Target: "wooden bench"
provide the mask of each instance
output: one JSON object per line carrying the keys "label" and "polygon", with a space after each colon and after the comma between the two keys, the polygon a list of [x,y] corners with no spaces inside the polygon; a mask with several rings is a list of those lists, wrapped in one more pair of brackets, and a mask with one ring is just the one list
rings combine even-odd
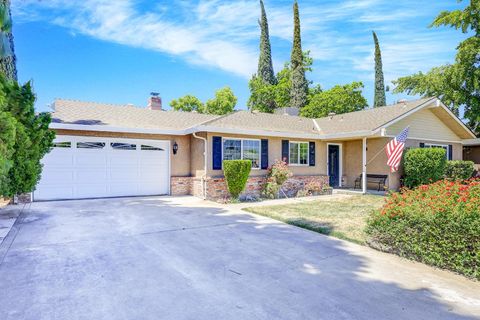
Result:
{"label": "wooden bench", "polygon": [[[385,188],[386,181],[388,177],[388,175],[373,174],[367,174],[367,183],[378,184],[378,189],[376,190],[380,191]],[[355,184],[354,189],[358,188],[361,189],[362,187],[362,174],[360,174],[360,176],[355,180]]]}

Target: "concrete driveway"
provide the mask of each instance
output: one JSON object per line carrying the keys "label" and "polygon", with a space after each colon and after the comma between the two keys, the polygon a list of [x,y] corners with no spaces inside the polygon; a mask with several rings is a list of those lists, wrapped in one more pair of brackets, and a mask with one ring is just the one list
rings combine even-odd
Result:
{"label": "concrete driveway", "polygon": [[473,319],[480,314],[480,284],[461,277],[366,248],[267,219],[192,198],[155,197],[35,203],[22,213],[16,225],[17,232],[12,232],[3,243],[0,258],[0,319],[210,319]]}

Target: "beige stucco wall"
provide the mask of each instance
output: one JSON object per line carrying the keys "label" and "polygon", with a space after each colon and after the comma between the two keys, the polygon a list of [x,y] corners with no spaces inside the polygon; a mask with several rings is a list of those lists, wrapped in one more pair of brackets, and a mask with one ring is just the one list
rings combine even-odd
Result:
{"label": "beige stucco wall", "polygon": [[191,145],[191,140],[190,136],[165,135],[151,134],[126,133],[112,132],[84,131],[76,130],[55,130],[57,135],[89,136],[117,138],[134,139],[166,140],[170,141],[172,145],[176,141],[179,147],[176,155],[174,155],[172,150],[170,150],[171,168],[171,176],[178,176],[182,177],[191,175],[191,169],[190,167],[191,163],[190,159],[191,151],[190,149]]}
{"label": "beige stucco wall", "polygon": [[409,131],[409,137],[413,138],[432,139],[438,141],[460,142],[461,138],[454,132],[429,109],[423,109],[403,119],[387,128],[387,135],[397,136],[402,130],[408,126],[410,126]]}
{"label": "beige stucco wall", "polygon": [[[388,175],[387,184],[390,189],[398,189],[400,185],[401,170],[395,173],[390,173],[390,168],[386,165],[387,161],[387,157],[384,149],[386,145],[391,139],[389,138],[373,138],[367,140],[367,173],[374,174],[381,174]],[[346,185],[353,188],[355,179],[362,173],[362,140],[344,141],[343,144],[343,150],[344,168],[343,173],[346,179]],[[451,143],[453,150],[453,160],[462,160],[462,145],[459,143]],[[413,139],[408,139],[405,147],[419,147],[421,143],[435,143],[434,141]],[[378,153],[378,155],[375,159],[371,159]],[[436,142],[440,144],[445,144],[440,142]]]}
{"label": "beige stucco wall", "polygon": [[[192,135],[190,135],[191,155],[191,175],[195,177],[202,177],[204,173],[204,142],[202,139],[196,138]],[[198,133],[196,135],[200,137],[206,137],[206,132]]]}
{"label": "beige stucco wall", "polygon": [[[281,144],[282,140],[299,141],[315,141],[316,145],[315,160],[315,166],[298,166],[290,165],[289,167],[293,174],[298,176],[305,175],[326,175],[326,142],[304,139],[291,139],[272,137],[253,136],[238,134],[226,134],[208,133],[208,159],[207,174],[211,177],[216,177],[223,176],[223,170],[212,170],[212,141],[214,136],[218,136],[236,138],[265,139],[266,137],[269,141],[269,166],[273,164],[276,160],[280,160],[282,156],[282,146]],[[265,175],[268,171],[259,169],[256,169],[251,171],[251,176],[256,176]]]}

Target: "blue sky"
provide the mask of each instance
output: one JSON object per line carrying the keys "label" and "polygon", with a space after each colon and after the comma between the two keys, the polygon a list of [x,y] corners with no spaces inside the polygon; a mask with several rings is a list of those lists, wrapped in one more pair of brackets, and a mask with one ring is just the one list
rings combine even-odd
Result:
{"label": "blue sky", "polygon": [[[143,0],[12,0],[14,31],[19,77],[21,81],[33,80],[38,98],[36,108],[41,111],[48,110],[47,105],[57,97],[111,103],[145,105],[150,92],[159,91],[167,107],[170,100],[186,94],[193,94],[204,100],[211,98],[216,90],[224,86],[230,86],[239,98],[237,109],[245,109],[249,94],[247,81],[256,70],[257,63],[259,30],[258,25],[259,5],[257,0],[191,0],[149,1]],[[299,0],[302,27],[303,49],[310,50],[314,61],[314,72],[308,75],[309,79],[327,89],[334,85],[362,80],[365,85],[364,94],[372,104],[374,74],[372,29],[378,33],[382,49],[386,82],[419,71],[426,71],[435,66],[454,61],[455,47],[465,37],[460,32],[446,28],[429,29],[428,25],[440,11],[464,7],[453,0],[420,1],[406,0],[344,0],[337,1]],[[291,0],[265,0],[270,29],[275,71],[279,70],[290,55],[293,22]],[[388,104],[405,96],[387,94]]]}

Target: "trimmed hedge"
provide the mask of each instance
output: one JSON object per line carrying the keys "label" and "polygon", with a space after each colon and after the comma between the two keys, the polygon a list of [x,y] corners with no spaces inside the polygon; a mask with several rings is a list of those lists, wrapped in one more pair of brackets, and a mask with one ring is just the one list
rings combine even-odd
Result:
{"label": "trimmed hedge", "polygon": [[431,265],[450,270],[480,280],[480,180],[471,180],[466,182],[442,180],[430,185],[424,185],[412,190],[405,190],[401,193],[395,193],[390,196],[382,209],[372,213],[368,220],[366,231],[368,238],[367,243],[373,247]]}
{"label": "trimmed hedge", "polygon": [[233,199],[237,199],[242,191],[244,190],[251,170],[252,162],[249,160],[224,160],[223,162],[224,174],[228,190]]}
{"label": "trimmed hedge", "polygon": [[445,177],[450,180],[466,180],[472,178],[475,170],[474,163],[471,161],[461,161],[458,160],[454,161],[448,161],[446,164],[445,173]]}
{"label": "trimmed hedge", "polygon": [[414,148],[406,151],[404,159],[405,185],[406,187],[411,188],[437,181],[443,179],[444,177],[446,162],[446,151],[442,148]]}

